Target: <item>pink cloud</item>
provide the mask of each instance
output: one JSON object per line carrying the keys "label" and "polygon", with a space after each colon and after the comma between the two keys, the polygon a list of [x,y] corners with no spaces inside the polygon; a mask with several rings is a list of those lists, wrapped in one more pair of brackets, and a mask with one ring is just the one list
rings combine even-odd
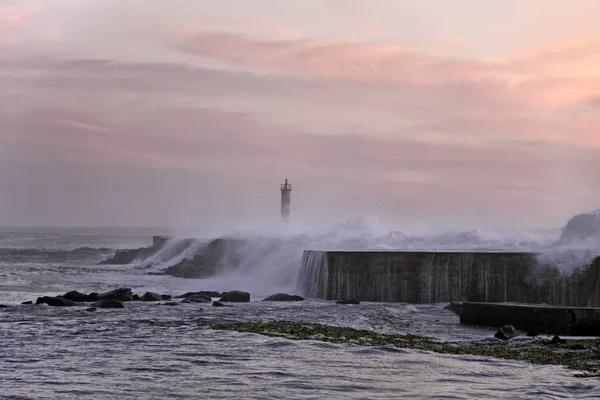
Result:
{"label": "pink cloud", "polygon": [[11,6],[4,5],[0,5],[0,35],[18,27],[21,23],[31,17],[41,9],[41,3],[38,1],[30,1],[23,4]]}

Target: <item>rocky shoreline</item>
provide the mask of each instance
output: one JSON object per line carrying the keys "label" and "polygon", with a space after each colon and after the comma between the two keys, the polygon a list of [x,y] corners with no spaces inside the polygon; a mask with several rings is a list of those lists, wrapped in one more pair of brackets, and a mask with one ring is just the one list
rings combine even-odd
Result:
{"label": "rocky shoreline", "polygon": [[579,339],[575,340],[532,338],[519,338],[519,340],[501,341],[493,339],[464,343],[443,342],[429,337],[410,334],[384,334],[371,331],[338,326],[333,326],[307,322],[274,321],[270,322],[241,322],[207,325],[208,328],[216,330],[226,330],[251,333],[294,340],[316,340],[333,343],[367,346],[388,346],[399,348],[429,351],[442,354],[457,355],[469,355],[521,361],[533,364],[562,366],[577,372],[576,377],[600,377],[600,339]]}
{"label": "rocky shoreline", "polygon": [[[150,292],[146,292],[142,295],[134,293],[131,288],[122,287],[103,293],[82,293],[74,290],[58,296],[46,296],[38,297],[35,302],[31,301],[22,302],[22,305],[37,305],[44,304],[54,307],[69,307],[93,304],[94,307],[87,310],[93,311],[97,308],[124,308],[124,303],[140,301],[143,302],[169,302],[160,304],[176,305],[182,303],[213,303],[214,306],[225,306],[221,303],[245,303],[250,302],[250,293],[237,290],[232,290],[227,292],[211,291],[206,291],[188,292],[181,295],[175,296]],[[303,301],[304,297],[283,293],[276,293],[265,298],[261,301],[292,302]],[[7,308],[9,305],[0,305],[0,308]],[[218,298],[218,301],[213,302],[213,298]]]}

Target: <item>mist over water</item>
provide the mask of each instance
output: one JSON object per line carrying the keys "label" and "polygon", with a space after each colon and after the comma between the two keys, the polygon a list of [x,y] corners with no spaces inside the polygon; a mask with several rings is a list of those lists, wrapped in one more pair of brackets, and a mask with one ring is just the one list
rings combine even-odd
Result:
{"label": "mist over water", "polygon": [[376,218],[358,217],[327,227],[308,227],[298,223],[283,224],[260,230],[240,229],[221,235],[200,238],[190,241],[180,237],[171,240],[159,251],[146,259],[135,261],[139,266],[158,271],[191,257],[201,247],[214,238],[227,238],[236,240],[242,243],[234,252],[240,267],[231,270],[226,267],[214,277],[198,280],[198,288],[223,290],[236,289],[245,290],[260,296],[278,292],[298,292],[298,278],[304,250],[353,250],[357,249],[451,251],[507,251],[536,253],[540,263],[556,266],[561,272],[570,273],[573,269],[586,265],[600,254],[600,212],[596,210],[575,216],[560,230],[500,231],[475,229],[467,231],[444,231],[415,234],[399,229],[391,229]]}

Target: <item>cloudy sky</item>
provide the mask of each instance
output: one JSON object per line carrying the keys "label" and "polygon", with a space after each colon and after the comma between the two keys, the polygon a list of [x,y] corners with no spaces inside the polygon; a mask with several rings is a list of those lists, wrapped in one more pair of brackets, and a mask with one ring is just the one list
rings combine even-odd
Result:
{"label": "cloudy sky", "polygon": [[296,221],[315,223],[362,215],[378,217],[393,226],[513,228],[559,227],[574,213],[600,206],[600,2],[596,0],[503,0],[313,0],[0,0],[0,225],[124,226],[181,226],[204,227],[271,224],[279,219],[279,185],[287,176],[293,184],[292,213]]}

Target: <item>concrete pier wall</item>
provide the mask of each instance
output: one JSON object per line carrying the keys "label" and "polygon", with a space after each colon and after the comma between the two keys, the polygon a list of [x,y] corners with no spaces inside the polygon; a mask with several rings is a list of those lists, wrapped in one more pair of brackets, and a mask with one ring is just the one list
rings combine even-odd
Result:
{"label": "concrete pier wall", "polygon": [[512,325],[517,329],[532,333],[580,336],[600,336],[600,308],[590,308],[524,304],[504,303],[475,303],[465,302],[460,317],[460,323],[465,324],[498,327],[505,325]]}
{"label": "concrete pier wall", "polygon": [[363,301],[422,303],[434,303],[455,301],[541,303],[569,306],[588,307],[600,306],[600,262],[597,258],[588,266],[580,267],[567,276],[551,266],[538,264],[535,253],[497,252],[404,251],[314,251],[308,250],[303,253],[302,265],[299,277],[299,285],[305,296],[325,299],[356,298]]}

